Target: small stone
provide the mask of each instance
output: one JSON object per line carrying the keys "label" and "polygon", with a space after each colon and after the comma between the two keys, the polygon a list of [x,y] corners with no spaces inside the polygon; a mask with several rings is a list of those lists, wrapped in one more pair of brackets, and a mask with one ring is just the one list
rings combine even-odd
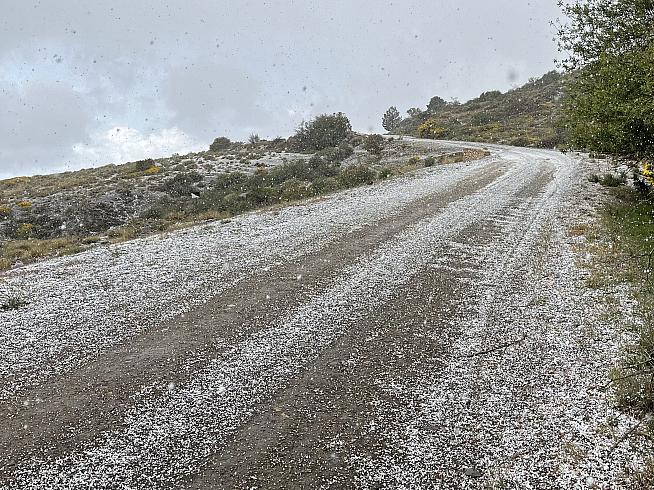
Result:
{"label": "small stone", "polygon": [[464,472],[466,476],[473,478],[479,478],[482,476],[482,472],[478,468],[472,467],[467,467]]}

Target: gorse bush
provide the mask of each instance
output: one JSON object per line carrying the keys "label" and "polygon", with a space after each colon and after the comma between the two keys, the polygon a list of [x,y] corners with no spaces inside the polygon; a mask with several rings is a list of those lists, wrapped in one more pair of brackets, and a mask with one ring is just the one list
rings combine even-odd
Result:
{"label": "gorse bush", "polygon": [[147,159],[143,160],[140,160],[133,163],[134,168],[138,172],[143,172],[148,170],[152,168],[157,168],[153,159]]}

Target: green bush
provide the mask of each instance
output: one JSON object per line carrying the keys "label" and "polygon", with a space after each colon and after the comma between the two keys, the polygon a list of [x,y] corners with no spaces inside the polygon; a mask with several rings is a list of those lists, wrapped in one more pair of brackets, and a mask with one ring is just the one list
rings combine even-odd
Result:
{"label": "green bush", "polygon": [[626,175],[623,174],[617,175],[609,173],[602,174],[604,175],[593,174],[589,176],[588,180],[593,183],[598,183],[606,187],[617,187],[626,184]]}
{"label": "green bush", "polygon": [[337,178],[344,187],[353,187],[365,184],[372,184],[376,178],[375,172],[366,165],[357,165],[345,168]]}
{"label": "green bush", "polygon": [[379,178],[382,179],[386,179],[392,176],[394,173],[392,169],[388,167],[383,167],[379,172]]}
{"label": "green bush", "polygon": [[352,129],[349,119],[342,113],[329,115],[323,114],[308,122],[302,123],[293,138],[293,143],[296,149],[300,151],[315,151],[322,150],[329,147],[335,147],[348,139],[351,135]]}
{"label": "green bush", "polygon": [[384,138],[378,134],[374,134],[366,137],[363,143],[363,148],[369,153],[376,155],[381,155],[382,153],[385,142]]}
{"label": "green bush", "polygon": [[433,156],[429,156],[424,159],[424,163],[423,161],[425,167],[431,167],[435,165],[436,163],[436,158]]}
{"label": "green bush", "polygon": [[232,144],[229,138],[225,137],[218,137],[212,142],[209,148],[211,152],[219,152],[231,148]]}
{"label": "green bush", "polygon": [[203,179],[202,175],[195,171],[192,171],[187,173],[178,174],[164,181],[161,187],[162,191],[173,197],[187,197],[194,193],[198,192],[196,184]]}
{"label": "green bush", "polygon": [[153,159],[147,159],[143,160],[140,160],[133,163],[134,167],[136,171],[141,172],[145,171],[155,166],[155,163]]}

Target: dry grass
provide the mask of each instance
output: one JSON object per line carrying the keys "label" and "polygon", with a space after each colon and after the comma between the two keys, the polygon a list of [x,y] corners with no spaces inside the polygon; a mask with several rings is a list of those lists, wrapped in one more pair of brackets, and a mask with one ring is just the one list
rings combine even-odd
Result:
{"label": "dry grass", "polygon": [[466,149],[464,151],[446,155],[440,156],[437,163],[443,164],[460,163],[473,161],[485,158],[491,155],[490,151],[485,150],[473,149]]}
{"label": "dry grass", "polygon": [[25,264],[33,262],[40,258],[69,255],[77,253],[83,249],[83,247],[78,237],[65,237],[48,240],[35,240],[37,239],[7,241],[0,246],[0,270],[6,270],[12,267],[18,262]]}

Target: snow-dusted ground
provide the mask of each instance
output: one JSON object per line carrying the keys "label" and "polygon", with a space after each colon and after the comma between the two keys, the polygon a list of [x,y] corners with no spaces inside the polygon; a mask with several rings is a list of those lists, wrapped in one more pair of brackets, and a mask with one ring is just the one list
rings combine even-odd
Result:
{"label": "snow-dusted ground", "polygon": [[[583,163],[554,152],[493,147],[494,155],[481,162],[434,167],[409,177],[351,191],[273,213],[254,213],[231,221],[131,242],[22,268],[7,275],[0,290],[19,291],[32,301],[26,309],[0,313],[0,398],[13,416],[26,419],[23,438],[43,429],[29,425],[30,394],[53,380],[64,379],[81,367],[184,313],[219,301],[222,294],[279,265],[308,258],[376,227],[388,227],[396,217],[432,202],[437,204],[385,240],[366,247],[323,283],[308,285],[309,293],[297,304],[280,304],[274,320],[210,355],[205,352],[186,352],[184,381],[161,393],[144,382],[126,409],[121,424],[70,447],[34,451],[11,468],[0,467],[8,488],[255,488],[618,488],[625,468],[639,466],[641,455],[628,452],[626,444],[614,444],[633,422],[612,408],[608,395],[600,389],[625,337],[614,325],[601,323],[598,292],[585,288],[586,271],[578,266],[567,229],[584,202]],[[320,361],[327,351],[354,368],[334,391],[308,390],[292,402],[302,404],[324,395],[334,402],[354,392],[369,409],[362,423],[339,429],[316,422],[303,409],[284,404],[284,393],[301,383],[313,365],[311,383],[330,378]],[[335,476],[322,467],[295,480],[299,467],[320,456],[284,430],[285,417],[320,435],[320,444],[339,453],[341,473]],[[374,349],[367,360],[354,355],[368,338],[348,337],[360,329],[382,344],[385,337],[407,347],[399,368],[390,370],[398,355],[393,349]],[[230,446],[234,446],[245,479],[221,469]],[[421,310],[390,327],[376,322],[402,307]],[[252,422],[280,399],[281,415],[260,426]],[[285,436],[263,445],[263,433],[277,430]],[[378,442],[374,447],[352,443],[362,435]],[[410,292],[415,289],[430,300],[415,305]],[[410,345],[400,326],[425,342]],[[271,448],[276,448],[276,464],[266,464]]]}

